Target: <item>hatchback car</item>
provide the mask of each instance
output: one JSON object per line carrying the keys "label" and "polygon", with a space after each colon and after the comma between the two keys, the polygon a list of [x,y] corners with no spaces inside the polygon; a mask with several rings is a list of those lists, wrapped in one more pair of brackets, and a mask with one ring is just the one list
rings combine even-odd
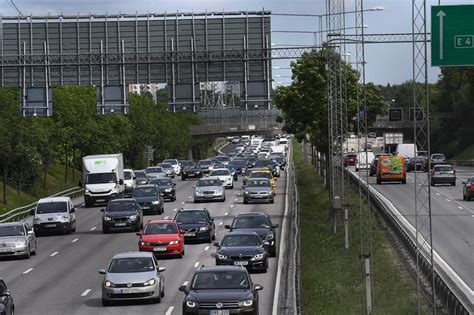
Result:
{"label": "hatchback car", "polygon": [[173,178],[175,177],[175,170],[171,164],[169,163],[159,163],[157,166],[162,168],[166,176]]}
{"label": "hatchback car", "polygon": [[201,160],[197,163],[198,167],[200,167],[204,175],[208,175],[210,171],[214,168],[214,162],[210,159],[204,159],[206,160]]}
{"label": "hatchback car", "polygon": [[233,185],[234,180],[233,176],[228,168],[216,168],[211,171],[210,172],[209,176],[211,177],[215,177],[219,178],[222,183],[224,187],[232,189],[234,188],[234,183]]}
{"label": "hatchback car", "polygon": [[273,176],[275,177],[279,177],[280,175],[280,167],[278,163],[274,160],[270,159],[260,159],[256,161],[255,168],[267,168],[271,171]]}
{"label": "hatchback car", "polygon": [[229,162],[229,165],[233,166],[238,174],[240,175],[244,174],[247,167],[247,163],[245,159],[236,158]]}
{"label": "hatchback car", "polygon": [[171,164],[172,168],[173,166],[174,174],[176,175],[180,175],[181,171],[181,167],[177,159],[166,159],[162,161],[164,162],[162,163],[166,163]]}
{"label": "hatchback car", "polygon": [[36,235],[48,232],[70,233],[76,231],[76,219],[75,208],[70,197],[50,197],[46,198],[43,198],[38,201],[36,207],[32,212],[33,217],[33,225]]}
{"label": "hatchback car", "polygon": [[245,266],[248,270],[266,272],[268,268],[268,259],[267,252],[262,241],[256,232],[246,231],[234,231],[236,232],[227,233],[220,244],[218,242],[214,244],[217,248],[215,257],[216,261],[216,265],[230,265]]}
{"label": "hatchback car", "polygon": [[182,306],[182,315],[204,314],[215,315],[241,314],[256,315],[259,313],[259,298],[258,291],[262,290],[263,286],[257,284],[253,284],[252,279],[245,268],[237,266],[223,266],[205,267],[203,266],[196,271],[191,281],[187,285],[183,285],[178,289],[186,294]]}
{"label": "hatchback car", "polygon": [[158,188],[161,194],[165,200],[174,201],[176,200],[176,185],[171,179],[167,177],[162,177],[164,178],[157,178],[150,180],[150,184],[156,185]]}
{"label": "hatchback car", "polygon": [[203,175],[203,170],[196,164],[189,164],[191,165],[187,165],[183,166],[181,174],[181,178],[183,181],[189,178],[201,178]]}
{"label": "hatchback car", "polygon": [[431,155],[430,160],[431,167],[432,167],[439,164],[445,164],[446,162],[446,158],[444,154],[440,153],[435,153]]}
{"label": "hatchback car", "polygon": [[416,171],[426,171],[428,168],[428,161],[425,157],[421,156],[422,157],[417,156],[419,157],[413,157],[408,160],[407,167],[407,172]]}
{"label": "hatchback car", "polygon": [[13,315],[15,311],[15,306],[13,298],[12,298],[10,290],[8,290],[4,280],[0,279],[0,314],[5,315]]}
{"label": "hatchback car", "polygon": [[164,296],[165,292],[165,287],[164,278],[161,273],[166,270],[164,267],[160,267],[158,262],[151,253],[141,252],[128,252],[114,255],[109,264],[107,270],[103,269],[99,270],[99,273],[104,275],[102,283],[102,304],[105,306],[111,305],[115,302],[127,300],[148,300],[159,303]]}
{"label": "hatchback car", "polygon": [[207,201],[216,200],[224,202],[226,200],[226,196],[225,189],[222,183],[219,178],[215,177],[207,177],[205,178],[199,179],[194,187],[194,201],[195,203],[203,201]]}
{"label": "hatchback car", "polygon": [[134,189],[132,197],[137,201],[141,208],[144,214],[162,214],[164,211],[164,202],[159,189],[156,185],[152,184],[143,185],[139,186]]}
{"label": "hatchback car", "polygon": [[435,186],[437,184],[451,184],[452,186],[456,186],[456,173],[452,165],[446,164],[438,164],[440,165],[436,165],[432,168],[431,175],[431,186]]}
{"label": "hatchback car", "polygon": [[243,192],[243,203],[246,204],[253,201],[262,201],[272,203],[274,203],[274,191],[271,184],[270,180],[265,178],[252,178],[247,180],[245,188]]}
{"label": "hatchback car", "polygon": [[181,231],[176,223],[171,220],[150,220],[145,225],[144,230],[137,234],[139,237],[138,243],[139,251],[151,252],[158,256],[167,256],[174,255],[181,258],[185,255],[184,240],[184,231]]}
{"label": "hatchback car", "polygon": [[467,179],[468,180],[462,182],[464,186],[463,187],[463,199],[469,201],[473,199],[474,197],[474,177],[471,177]]}
{"label": "hatchback car", "polygon": [[156,167],[149,167],[145,170],[147,178],[149,179],[161,177],[166,177],[167,175],[167,174],[163,168],[159,166],[154,166]]}
{"label": "hatchback car", "polygon": [[0,257],[10,256],[28,258],[32,255],[36,255],[37,251],[37,244],[35,235],[33,229],[25,222],[14,222],[10,223],[0,223]]}
{"label": "hatchback car", "polygon": [[356,165],[357,155],[355,154],[349,154],[345,156],[344,161],[344,165],[345,167],[350,166],[354,166]]}
{"label": "hatchback car", "polygon": [[267,169],[255,169],[249,173],[244,179],[243,183],[244,189],[246,185],[246,184],[249,179],[256,178],[265,178],[269,180],[272,186],[272,188],[275,192],[276,186],[276,180],[274,176],[273,178],[272,172]]}
{"label": "hatchback car", "polygon": [[185,240],[191,240],[204,241],[210,243],[215,239],[216,234],[216,230],[214,220],[211,216],[208,210],[206,208],[202,209],[182,209],[178,210],[173,220],[177,223],[180,229],[185,232],[184,236]]}
{"label": "hatchback car", "polygon": [[102,227],[103,233],[108,233],[114,230],[132,230],[139,231],[143,224],[143,213],[139,204],[135,199],[115,199],[110,201],[105,209],[101,209],[101,212],[103,212],[102,219]]}
{"label": "hatchback car", "polygon": [[147,184],[148,182],[148,178],[146,173],[145,170],[138,170],[134,171],[135,178],[136,176],[135,182],[137,186]]}
{"label": "hatchback car", "polygon": [[245,230],[249,231],[256,232],[263,241],[267,241],[269,244],[265,244],[269,253],[270,257],[276,257],[276,236],[275,229],[280,226],[277,224],[272,224],[271,220],[268,214],[261,212],[251,212],[239,214],[234,218],[231,225],[225,225],[225,228],[231,231],[235,231],[236,230],[240,231]]}

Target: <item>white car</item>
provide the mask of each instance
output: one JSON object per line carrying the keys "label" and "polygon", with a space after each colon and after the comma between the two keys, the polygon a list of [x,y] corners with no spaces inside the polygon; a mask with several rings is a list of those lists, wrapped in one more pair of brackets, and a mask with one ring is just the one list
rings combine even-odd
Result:
{"label": "white car", "polygon": [[180,175],[181,173],[181,167],[177,159],[166,159],[161,163],[168,163],[172,165],[174,172],[176,175]]}
{"label": "white car", "polygon": [[369,151],[365,152],[358,152],[357,159],[355,167],[355,170],[358,171],[361,169],[369,169],[372,162],[375,158],[375,156],[373,152]]}
{"label": "white car", "polygon": [[232,189],[234,187],[233,182],[233,177],[229,169],[225,168],[219,168],[211,171],[209,176],[212,177],[217,177],[222,183],[224,187]]}
{"label": "white car", "polygon": [[134,173],[132,169],[124,169],[124,178],[125,194],[130,195],[133,191],[136,186],[136,178]]}

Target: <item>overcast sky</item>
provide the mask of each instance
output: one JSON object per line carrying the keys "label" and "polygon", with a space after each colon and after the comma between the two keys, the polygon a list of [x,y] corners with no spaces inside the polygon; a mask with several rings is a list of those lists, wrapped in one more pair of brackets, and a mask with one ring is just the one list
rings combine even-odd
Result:
{"label": "overcast sky", "polygon": [[[12,0],[25,15],[47,14],[106,13],[133,13],[191,11],[197,12],[214,11],[264,10],[270,10],[274,13],[296,13],[325,14],[325,0],[143,0],[139,1],[123,0]],[[380,84],[395,84],[410,80],[412,76],[412,52],[410,44],[366,44],[366,68],[367,80]],[[366,34],[411,32],[411,0],[365,0],[364,8],[383,7],[383,11],[366,12],[365,16]],[[318,17],[287,17],[274,15],[272,19],[272,44],[276,47],[283,45],[314,45],[314,34],[282,33],[274,32],[284,30],[307,31],[319,31]],[[273,69],[275,82],[289,83],[290,71],[286,69]],[[13,7],[9,0],[0,0],[2,15],[17,15],[17,11]],[[429,82],[435,82],[439,74],[439,68],[429,66]],[[290,60],[274,60],[273,67],[288,68]],[[474,4],[474,0],[455,1],[441,0],[441,4]],[[354,26],[354,15],[349,13],[346,17],[346,27]],[[350,12],[354,7],[354,0],[347,0],[345,9]],[[428,17],[430,13],[429,6],[438,4],[438,0],[427,0],[428,5],[427,12]],[[346,50],[355,56],[355,47],[348,45]],[[428,20],[428,31],[432,25]]]}

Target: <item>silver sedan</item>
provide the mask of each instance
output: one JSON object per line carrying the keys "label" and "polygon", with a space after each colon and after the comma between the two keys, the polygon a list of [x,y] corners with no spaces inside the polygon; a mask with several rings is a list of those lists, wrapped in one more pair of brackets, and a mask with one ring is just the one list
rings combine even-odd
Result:
{"label": "silver sedan", "polygon": [[114,302],[125,300],[137,300],[145,299],[160,303],[165,291],[164,282],[164,277],[160,274],[166,269],[159,266],[158,262],[151,252],[128,252],[114,255],[107,270],[99,270],[99,273],[105,275],[102,284],[102,304],[106,306],[110,305]]}
{"label": "silver sedan", "polygon": [[225,190],[222,181],[217,177],[204,177],[206,178],[199,179],[194,187],[194,202],[213,200],[225,201],[226,197]]}

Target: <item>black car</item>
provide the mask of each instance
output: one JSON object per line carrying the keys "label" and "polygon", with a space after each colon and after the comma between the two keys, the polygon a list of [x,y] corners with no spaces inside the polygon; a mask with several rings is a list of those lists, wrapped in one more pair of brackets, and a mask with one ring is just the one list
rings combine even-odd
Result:
{"label": "black car", "polygon": [[181,168],[181,170],[182,170],[188,166],[191,166],[195,164],[193,161],[189,160],[178,160],[178,163]]}
{"label": "black car", "polygon": [[210,243],[215,240],[216,230],[214,220],[211,216],[208,210],[205,208],[203,209],[179,209],[175,216],[174,220],[178,225],[180,229],[185,231],[184,238],[185,236],[185,240],[205,241]]}
{"label": "black car", "polygon": [[378,157],[375,157],[372,161],[369,168],[369,176],[375,176],[377,172],[378,162]]}
{"label": "black car", "polygon": [[215,259],[216,259],[216,265],[231,265],[244,266],[249,270],[266,272],[268,268],[268,259],[267,252],[264,245],[265,245],[256,232],[246,231],[234,231],[225,235],[221,243],[216,243],[214,244],[217,248]]}
{"label": "black car", "polygon": [[14,301],[9,290],[8,290],[4,280],[0,279],[0,314],[5,315],[7,315],[14,314],[15,308]]}
{"label": "black car", "polygon": [[245,159],[233,159],[229,164],[229,165],[234,167],[237,173],[240,175],[244,174],[247,168],[247,163]]}
{"label": "black car", "polygon": [[428,159],[422,156],[420,157],[415,157],[409,158],[407,163],[406,170],[407,172],[416,171],[427,171],[428,169]]}
{"label": "black car", "polygon": [[256,161],[257,163],[257,158],[254,156],[247,156],[244,158],[246,162],[247,168],[254,168],[255,166]]}
{"label": "black car", "polygon": [[271,257],[276,257],[276,236],[275,229],[278,228],[278,224],[272,224],[271,220],[268,214],[261,212],[252,212],[248,213],[238,214],[233,220],[231,225],[225,225],[225,228],[231,231],[236,231],[234,230],[243,231],[252,231],[257,233],[262,240],[269,243],[265,245],[270,256]]}
{"label": "black car", "polygon": [[136,178],[136,184],[137,186],[146,184],[148,183],[148,179],[145,170],[137,170],[133,172]]}
{"label": "black car", "polygon": [[263,286],[257,284],[253,284],[252,279],[245,268],[237,266],[216,266],[212,267],[202,267],[196,271],[192,279],[188,285],[184,285],[178,288],[186,295],[183,301],[182,312],[183,315],[205,314],[240,314],[257,315],[259,312],[259,298],[258,291],[262,290]]}
{"label": "black car", "polygon": [[166,177],[161,177],[150,180],[150,184],[156,185],[158,187],[163,198],[165,200],[175,201],[176,199],[176,185],[170,178]]}
{"label": "black car", "polygon": [[201,178],[203,175],[203,169],[196,164],[191,164],[193,165],[185,165],[181,173],[181,178],[183,181],[189,178]]}
{"label": "black car", "polygon": [[286,161],[284,156],[282,155],[284,154],[271,154],[269,157],[269,159],[271,159],[277,162],[277,163],[280,167],[281,170],[284,170],[284,168],[286,165]]}
{"label": "black car", "polygon": [[164,211],[164,205],[163,198],[158,187],[153,184],[143,185],[139,186],[134,189],[132,197],[137,201],[141,208],[144,214],[162,214]]}
{"label": "black car", "polygon": [[109,201],[106,208],[100,210],[103,212],[102,221],[102,229],[104,234],[114,230],[127,230],[140,231],[141,228],[143,228],[143,214],[141,209],[137,201],[134,199],[127,198],[129,199],[116,199]]}
{"label": "black car", "polygon": [[270,159],[258,159],[255,164],[255,168],[262,168],[267,167],[271,171],[273,176],[275,177],[279,177],[280,176],[279,167],[278,163],[274,160]]}

